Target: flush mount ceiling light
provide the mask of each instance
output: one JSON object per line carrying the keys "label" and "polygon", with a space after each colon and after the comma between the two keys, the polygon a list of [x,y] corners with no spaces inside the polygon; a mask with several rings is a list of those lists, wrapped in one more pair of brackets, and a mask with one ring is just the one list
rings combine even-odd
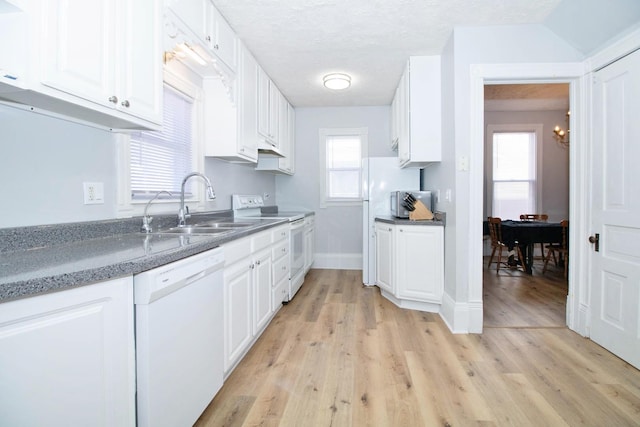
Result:
{"label": "flush mount ceiling light", "polygon": [[323,85],[329,89],[336,90],[342,90],[348,88],[351,84],[351,78],[349,75],[341,73],[331,73],[323,77]]}

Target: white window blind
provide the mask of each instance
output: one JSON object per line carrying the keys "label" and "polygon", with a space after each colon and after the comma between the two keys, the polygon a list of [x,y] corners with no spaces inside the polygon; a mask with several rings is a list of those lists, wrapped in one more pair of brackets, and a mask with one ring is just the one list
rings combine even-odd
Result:
{"label": "white window blind", "polygon": [[328,199],[352,199],[361,197],[361,141],[360,136],[337,136],[328,136],[326,140],[326,186]]}
{"label": "white window blind", "polygon": [[493,202],[492,211],[494,216],[504,219],[519,219],[519,214],[536,212],[536,132],[505,132],[493,134]]}
{"label": "white window blind", "polygon": [[[193,170],[193,150],[192,145],[193,113],[193,100],[171,88],[165,85],[164,94],[164,114],[162,131],[142,131],[132,133],[130,137],[130,153],[131,193],[132,199],[144,199],[152,197],[159,191],[166,190],[178,197],[181,190],[181,183],[184,176]],[[185,190],[185,195],[192,196],[189,181]]]}

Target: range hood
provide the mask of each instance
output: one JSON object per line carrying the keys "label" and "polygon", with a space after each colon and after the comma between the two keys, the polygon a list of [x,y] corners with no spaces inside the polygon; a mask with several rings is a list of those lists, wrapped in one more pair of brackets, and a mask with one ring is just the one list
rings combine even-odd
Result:
{"label": "range hood", "polygon": [[263,139],[260,139],[258,146],[258,155],[264,157],[274,157],[283,158],[284,154],[280,150],[279,148],[270,143]]}

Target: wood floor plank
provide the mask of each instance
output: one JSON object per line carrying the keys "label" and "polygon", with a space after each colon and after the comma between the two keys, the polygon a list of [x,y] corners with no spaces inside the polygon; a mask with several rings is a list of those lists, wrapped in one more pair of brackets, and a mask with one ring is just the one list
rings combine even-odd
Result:
{"label": "wood floor plank", "polygon": [[400,309],[384,298],[377,288],[364,287],[358,271],[312,270],[295,298],[281,309],[254,346],[227,379],[223,387],[196,424],[200,427],[241,426],[331,426],[336,427],[385,426],[529,426],[550,425],[623,426],[640,425],[640,372],[595,344],[562,326],[564,310],[558,309],[566,297],[561,273],[547,285],[539,285],[537,276],[519,283],[515,273],[493,287],[493,305],[504,310],[520,296],[524,300],[513,305],[525,313],[506,313],[502,318],[517,325],[497,324],[476,335],[453,335],[438,314]]}

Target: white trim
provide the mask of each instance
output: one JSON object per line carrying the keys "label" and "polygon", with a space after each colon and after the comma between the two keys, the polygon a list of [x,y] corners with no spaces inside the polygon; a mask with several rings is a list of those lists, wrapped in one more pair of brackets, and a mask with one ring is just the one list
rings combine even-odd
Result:
{"label": "white trim", "polygon": [[[575,112],[571,117],[572,141],[570,148],[570,192],[571,206],[569,219],[577,233],[570,233],[575,244],[571,245],[573,265],[569,279],[569,304],[575,306],[576,279],[584,274],[587,266],[587,260],[582,252],[577,250],[577,236],[584,227],[585,218],[576,214],[576,211],[583,210],[585,199],[589,197],[581,183],[588,182],[587,172],[588,168],[584,161],[585,151],[589,148],[582,145],[585,141],[583,122],[577,118],[583,114],[585,106],[581,99],[580,83],[585,71],[584,63],[542,63],[538,64],[471,64],[470,69],[470,157],[470,169],[469,182],[470,206],[468,214],[469,231],[466,243],[469,249],[468,306],[482,307],[482,223],[478,219],[483,217],[483,200],[484,146],[484,83],[529,83],[566,82],[570,83],[570,104]],[[447,319],[455,328],[461,330],[482,331],[482,317],[452,310],[453,319]],[[576,324],[575,319],[570,319],[569,327],[575,330]],[[468,324],[466,328],[461,323],[466,314]],[[579,311],[571,309],[571,314]]]}
{"label": "white trim", "polygon": [[481,329],[477,330],[468,328],[474,323],[478,323],[478,312],[480,317],[479,321],[480,327],[482,324],[482,302],[478,303],[464,303],[456,302],[449,294],[444,292],[440,313],[441,317],[451,332],[455,334],[481,333]]}
{"label": "white trim", "polygon": [[362,253],[316,253],[312,268],[317,269],[329,269],[352,270],[362,270]]}
{"label": "white trim", "polygon": [[596,71],[608,65],[640,48],[640,27],[624,37],[596,53],[585,61],[587,72]]}

